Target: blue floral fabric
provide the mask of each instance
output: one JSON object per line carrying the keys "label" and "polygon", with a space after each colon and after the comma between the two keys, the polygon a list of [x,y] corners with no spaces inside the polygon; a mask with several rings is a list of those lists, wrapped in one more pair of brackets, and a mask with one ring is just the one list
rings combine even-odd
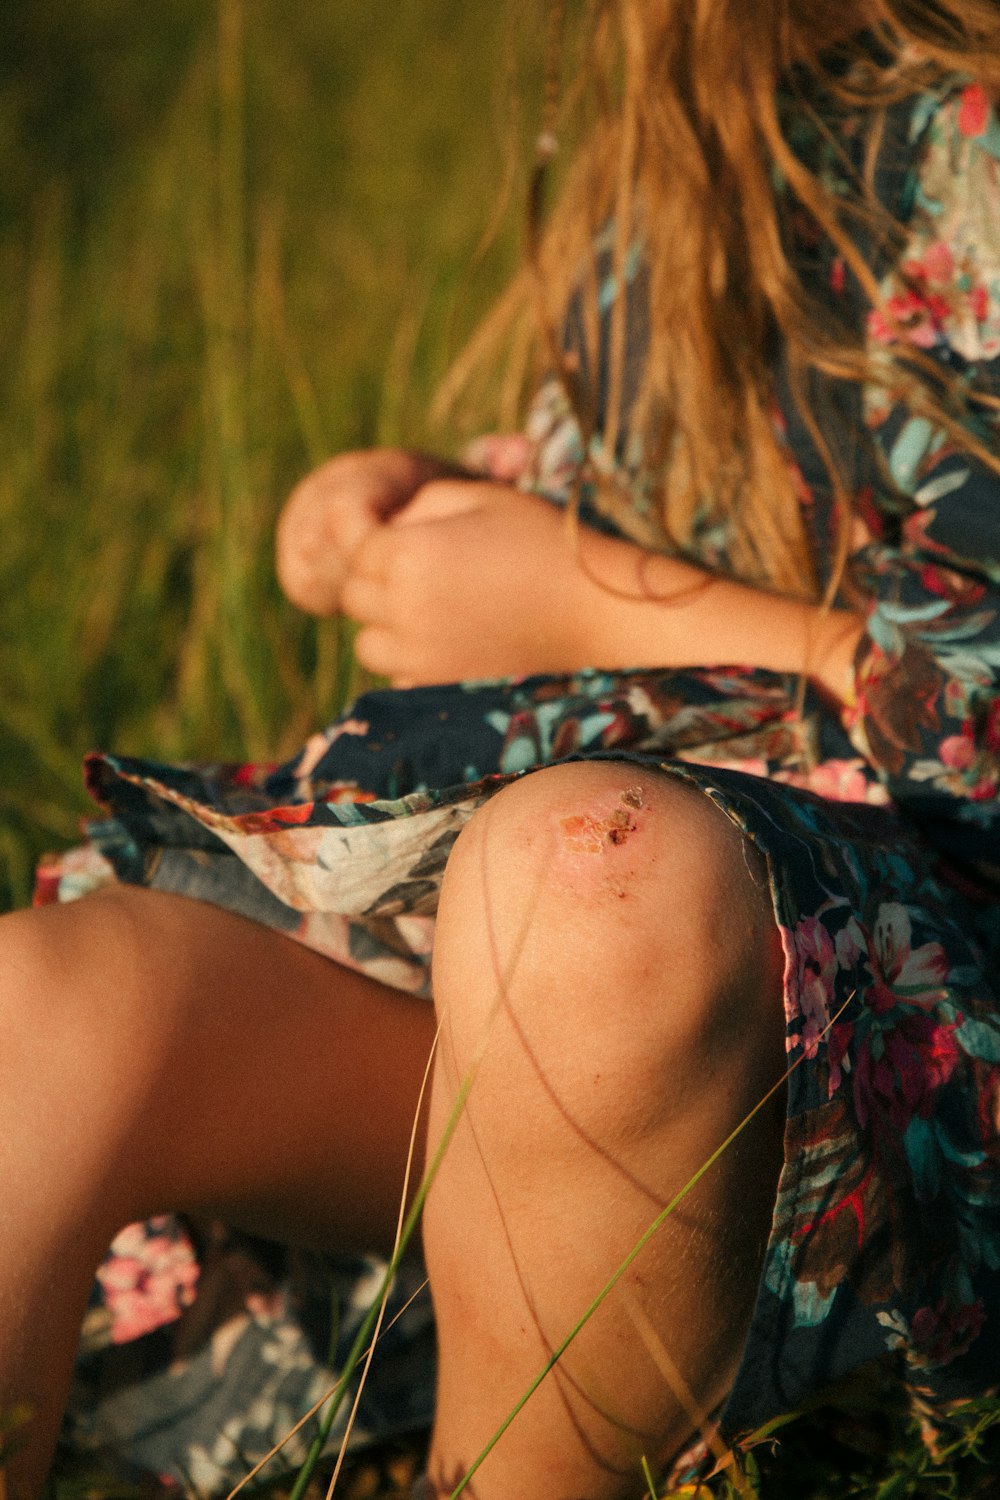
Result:
{"label": "blue floral fabric", "polygon": [[[42,899],[70,899],[112,878],[183,892],[249,915],[402,989],[426,993],[438,888],[451,844],[473,811],[510,778],[566,758],[605,757],[662,767],[702,789],[765,855],[784,952],[789,1079],[786,1151],[754,1319],[722,1423],[728,1435],[743,1434],[875,1357],[891,1359],[926,1403],[982,1394],[1000,1381],[1000,477],[875,382],[838,396],[869,540],[850,561],[852,588],[867,604],[867,628],[857,656],[857,703],[842,714],[789,678],[721,663],[699,671],[619,671],[368,693],[283,767],[166,766],[104,754],[90,758],[90,787],[108,812],[89,845],[41,870]],[[996,454],[1000,384],[1000,121],[979,85],[964,80],[893,107],[878,164],[878,192],[904,230],[894,248],[865,247],[883,289],[883,308],[869,313],[849,272],[790,209],[789,230],[818,295],[862,321],[872,354],[905,344],[960,379],[974,398],[963,418],[987,453]],[[175,1383],[154,1453],[126,1412],[106,1437],[150,1466],[180,1474],[196,1467],[203,1489],[226,1483],[291,1412],[274,1381],[248,1420],[250,1377],[234,1378],[212,1413],[229,1435],[225,1454],[191,1415],[205,1369],[172,1356],[206,1255],[190,1227],[170,1221],[128,1229],[102,1268],[81,1359],[75,1431],[82,1441],[102,1430],[101,1371],[112,1353],[135,1349],[128,1399],[144,1419]],[[270,1371],[301,1365],[303,1403],[325,1361],[305,1336],[287,1259],[275,1263],[263,1301],[243,1296],[239,1334],[274,1332]],[[527,484],[562,501],[582,456],[579,432],[555,388],[545,388],[527,424],[535,458]],[[789,461],[796,469],[821,577],[832,559],[826,479],[778,367],[776,385]],[[832,108],[827,130],[790,127],[791,142],[812,167],[834,179],[862,161],[865,132],[848,111]],[[404,1425],[430,1410],[431,1368],[426,1349],[368,1430]],[[724,560],[725,536],[706,528],[704,560]],[[403,1356],[426,1331],[426,1321],[397,1344]],[[596,438],[593,461],[618,466]]]}

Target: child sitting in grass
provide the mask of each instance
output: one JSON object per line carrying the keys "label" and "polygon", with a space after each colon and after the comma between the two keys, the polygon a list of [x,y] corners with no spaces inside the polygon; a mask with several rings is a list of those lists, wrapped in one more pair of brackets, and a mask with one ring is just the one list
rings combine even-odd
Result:
{"label": "child sitting in grass", "polygon": [[[189,1309],[193,1242],[170,1215],[342,1253],[392,1250],[414,1123],[412,1187],[448,1136],[421,1218],[439,1350],[428,1490],[446,1496],[469,1474],[477,1500],[610,1500],[643,1492],[641,1459],[663,1464],[713,1412],[732,1441],[874,1359],[890,1361],[929,1410],[1000,1383],[1000,800],[1000,363],[1000,5],[985,0],[607,0],[588,11],[582,91],[590,128],[530,257],[548,376],[519,441],[485,446],[485,474],[394,449],[335,457],[293,493],[278,529],[278,576],[302,607],[356,619],[359,661],[388,679],[277,771],[92,757],[88,782],[107,812],[90,847],[44,872],[45,907],[4,918],[0,974],[8,1077],[1,1097],[6,1229],[0,1241],[0,1398],[34,1410],[5,1474],[13,1497],[34,1494],[50,1460],[90,1298],[76,1421],[146,1464],[213,1485],[279,1435],[287,1404],[275,1378],[250,1413],[243,1333],[291,1324],[248,1271],[243,1332],[213,1339],[204,1290]],[[291,1334],[260,1355],[259,1371],[317,1370]],[[480,1465],[477,1459],[555,1350],[555,1366]],[[762,1099],[767,1101],[669,1214],[675,1196]],[[628,1266],[564,1350],[565,1339],[628,1259]],[[411,1395],[430,1379],[419,1362],[406,1373]]]}

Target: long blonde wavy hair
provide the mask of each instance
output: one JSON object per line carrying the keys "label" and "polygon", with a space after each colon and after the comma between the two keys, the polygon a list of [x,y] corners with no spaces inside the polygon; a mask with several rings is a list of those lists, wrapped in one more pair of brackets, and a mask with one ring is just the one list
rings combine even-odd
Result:
{"label": "long blonde wavy hair", "polygon": [[[655,488],[654,528],[642,541],[685,552],[699,511],[728,522],[730,566],[743,578],[785,593],[816,599],[819,592],[794,479],[774,421],[774,355],[782,347],[792,394],[829,474],[839,527],[839,577],[851,533],[851,493],[809,390],[815,376],[858,383],[876,381],[1000,471],[1000,460],[968,433],[963,395],[922,352],[900,339],[877,363],[864,351],[862,335],[799,278],[789,256],[786,223],[789,199],[828,238],[873,308],[881,304],[878,281],[855,241],[860,225],[875,248],[891,252],[901,230],[876,198],[873,175],[887,110],[894,101],[963,73],[1000,92],[1000,0],[621,0],[593,0],[575,17],[577,63],[571,83],[557,91],[554,61],[567,55],[565,37],[550,49],[549,85],[530,211],[528,268],[499,312],[502,323],[532,288],[546,362],[560,374],[586,436],[594,430],[595,397],[564,352],[561,331],[573,299],[582,304],[587,349],[596,352],[599,334],[593,247],[601,230],[613,225],[612,263],[621,287],[628,252],[638,241],[648,277],[648,353],[636,396],[623,411],[627,299],[617,297],[606,336],[608,395],[602,423],[605,450],[613,448],[621,426],[638,441]],[[779,79],[799,86],[795,107],[808,117],[817,90],[860,110],[868,125],[864,170],[843,166],[852,190],[835,196],[790,147],[775,92]],[[542,213],[549,159],[575,127],[581,140],[549,212]],[[597,504],[623,517],[628,504],[605,483]],[[564,4],[552,0],[553,39],[561,26]],[[775,197],[776,178],[787,186],[784,209]]]}

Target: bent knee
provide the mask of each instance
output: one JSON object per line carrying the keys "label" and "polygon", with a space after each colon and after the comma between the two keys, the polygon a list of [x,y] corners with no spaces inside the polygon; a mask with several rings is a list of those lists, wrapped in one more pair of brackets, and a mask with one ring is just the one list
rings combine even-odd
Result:
{"label": "bent knee", "polygon": [[155,1030],[148,988],[140,983],[143,945],[131,914],[128,896],[87,897],[75,904],[12,913],[0,919],[0,1022],[4,1038],[2,1125],[7,1175],[18,1173],[18,1120],[31,1120],[31,1168],[49,1185],[51,1214],[80,1213],[80,1224],[101,1238],[124,1222],[115,1197],[121,1187],[124,1151],[145,1106],[150,1036]]}
{"label": "bent knee", "polygon": [[0,954],[0,1004],[6,1052],[12,1068],[30,1068],[56,1099],[62,1090],[82,1108],[86,1098],[113,1095],[123,1109],[132,1093],[141,1098],[145,1057],[155,1049],[157,1010],[149,995],[150,934],[136,908],[143,893],[117,887],[73,903],[11,913],[3,918]]}
{"label": "bent knee", "polygon": [[681,1057],[725,1046],[747,1030],[748,1008],[771,1014],[780,1026],[781,952],[763,862],[733,823],[700,792],[677,777],[611,761],[564,764],[536,772],[505,788],[473,818],[455,845],[442,892],[435,953],[435,990],[462,1013],[449,1024],[470,1040],[491,1011],[504,1006],[545,1045],[558,1046],[570,1032],[591,1037],[594,1056],[607,1047],[661,1064],[664,1054]]}

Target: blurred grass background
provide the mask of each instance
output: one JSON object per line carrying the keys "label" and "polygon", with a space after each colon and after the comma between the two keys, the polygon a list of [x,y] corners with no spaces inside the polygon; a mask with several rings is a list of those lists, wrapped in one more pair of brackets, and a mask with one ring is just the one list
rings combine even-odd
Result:
{"label": "blurred grass background", "polygon": [[273,580],[271,540],[278,506],[299,475],[336,449],[381,441],[454,447],[457,433],[431,430],[427,411],[436,384],[517,257],[517,212],[479,253],[515,156],[508,99],[513,78],[530,106],[539,90],[512,57],[540,51],[528,5],[519,17],[493,0],[296,0],[182,0],[142,8],[122,0],[7,0],[0,14],[0,907],[26,900],[37,853],[73,840],[90,805],[80,789],[79,756],[96,745],[165,758],[279,758],[332,713],[353,686],[349,650],[335,623],[317,627],[284,604]]}

